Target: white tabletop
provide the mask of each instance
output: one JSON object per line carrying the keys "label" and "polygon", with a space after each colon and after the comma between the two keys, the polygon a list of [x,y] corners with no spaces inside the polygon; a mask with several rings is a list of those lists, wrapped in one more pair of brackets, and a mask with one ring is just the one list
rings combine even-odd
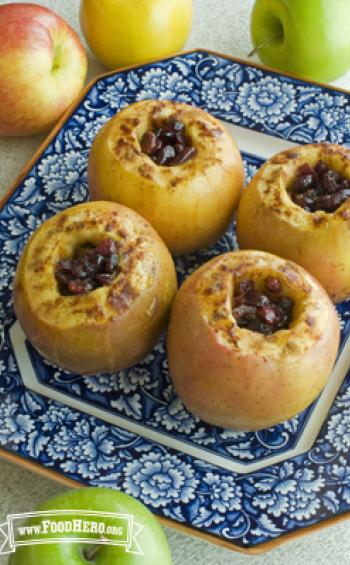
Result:
{"label": "white tabletop", "polygon": [[[350,521],[345,521],[302,537],[283,545],[264,555],[254,557],[238,554],[191,536],[180,533],[173,529],[166,529],[172,552],[174,565],[196,565],[200,563],[207,565],[241,565],[251,562],[255,565],[334,565],[340,563],[347,565],[350,561]],[[254,0],[194,0],[195,13],[192,34],[185,48],[203,47],[245,59],[251,47],[249,35],[249,17]],[[33,511],[45,499],[64,490],[60,484],[41,477],[5,461],[0,461],[0,523],[6,520],[7,514]],[[29,160],[45,137],[45,135],[22,138],[0,138],[0,196],[11,185],[25,164]],[[79,8],[79,0],[36,0],[36,2],[53,9],[60,14],[79,32],[78,12]],[[105,71],[105,70],[89,51],[89,67],[88,80]],[[333,84],[350,90],[350,71],[346,75]],[[0,557],[0,565],[5,565],[6,559]],[[8,3],[0,0],[0,5]]]}

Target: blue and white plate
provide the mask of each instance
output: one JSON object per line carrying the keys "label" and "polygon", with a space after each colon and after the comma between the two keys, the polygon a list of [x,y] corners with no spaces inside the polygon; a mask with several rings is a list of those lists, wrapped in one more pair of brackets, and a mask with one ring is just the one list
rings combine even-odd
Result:
{"label": "blue and white plate", "polygon": [[[0,314],[1,318],[0,383],[0,444],[2,453],[20,456],[22,463],[35,461],[45,468],[82,483],[121,489],[139,499],[158,515],[212,536],[231,545],[249,549],[350,511],[350,375],[346,375],[350,362],[350,302],[343,302],[338,308],[342,331],[342,343],[336,367],[325,390],[312,406],[296,417],[272,428],[253,433],[238,433],[205,424],[186,410],[175,394],[169,379],[163,338],[140,364],[112,375],[102,374],[88,377],[69,373],[49,364],[28,343],[14,317],[12,302],[12,285],[18,258],[29,236],[39,224],[55,213],[87,198],[87,161],[91,144],[98,131],[111,116],[132,102],[149,98],[172,99],[201,107],[223,120],[238,142],[245,161],[247,180],[252,176],[264,160],[278,151],[296,144],[326,141],[350,145],[350,96],[336,90],[279,75],[271,71],[204,51],[195,51],[100,78],[89,88],[72,113],[44,146],[32,167],[11,195],[0,212]],[[176,260],[179,281],[211,257],[237,247],[233,225],[214,247]]]}

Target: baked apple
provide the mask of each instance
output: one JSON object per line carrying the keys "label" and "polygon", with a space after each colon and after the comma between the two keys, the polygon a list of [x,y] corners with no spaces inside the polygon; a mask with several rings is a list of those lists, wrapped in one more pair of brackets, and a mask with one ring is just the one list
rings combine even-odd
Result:
{"label": "baked apple", "polygon": [[119,204],[103,201],[77,205],[59,213],[42,224],[34,233],[27,244],[20,259],[15,277],[14,294],[15,313],[28,339],[39,352],[50,361],[72,372],[90,374],[121,369],[138,362],[152,349],[164,326],[177,286],[173,260],[165,245],[150,224],[136,213]]}
{"label": "baked apple", "polygon": [[192,274],[181,287],[173,304],[168,333],[167,349],[170,375],[177,393],[189,410],[208,423],[237,430],[248,431],[270,427],[297,414],[309,405],[325,386],[337,356],[340,334],[338,318],[331,300],[318,282],[300,266],[265,252],[248,250],[227,253],[214,258]]}
{"label": "baked apple", "polygon": [[242,158],[235,142],[224,126],[216,119],[201,109],[184,104],[169,101],[145,100],[131,105],[120,112],[105,125],[94,140],[88,161],[88,177],[91,200],[112,200],[123,204],[137,211],[151,223],[174,254],[181,254],[212,245],[227,228],[239,199],[244,177]]}
{"label": "baked apple", "polygon": [[254,249],[258,248],[281,256],[296,262],[305,268],[319,280],[334,301],[338,302],[350,296],[350,150],[344,147],[328,144],[316,144],[297,147],[281,152],[267,162],[261,167],[243,193],[237,213],[237,236],[240,248]]}

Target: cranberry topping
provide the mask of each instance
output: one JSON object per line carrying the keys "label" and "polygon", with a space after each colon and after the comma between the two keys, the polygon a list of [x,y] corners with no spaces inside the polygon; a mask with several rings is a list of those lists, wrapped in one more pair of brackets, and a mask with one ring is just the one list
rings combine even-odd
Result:
{"label": "cranberry topping", "polygon": [[239,282],[235,290],[233,313],[239,327],[244,328],[264,334],[269,335],[279,330],[288,328],[291,323],[294,303],[290,297],[284,296],[278,296],[282,291],[282,285],[278,278],[270,276],[265,279],[265,292],[261,292],[256,290],[254,281],[250,279],[244,279]]}
{"label": "cranberry topping", "polygon": [[55,274],[61,294],[66,295],[74,295],[85,294],[101,286],[107,285],[111,285],[118,271],[118,260],[117,249],[115,240],[109,238],[102,241],[96,246],[89,244],[80,246],[73,257],[61,259],[56,263]]}
{"label": "cranberry topping", "polygon": [[350,197],[350,181],[337,172],[329,168],[325,161],[319,160],[314,167],[305,164],[298,168],[296,175],[291,188],[291,197],[293,201],[307,211],[311,212],[322,210],[329,213],[333,212],[344,202]]}
{"label": "cranberry topping", "polygon": [[153,131],[148,131],[143,134],[140,144],[143,153],[146,153],[157,165],[164,166],[170,166],[179,165],[184,163],[196,155],[197,150],[190,143],[185,133],[185,127],[184,123],[178,120],[171,119],[161,127],[157,128]]}

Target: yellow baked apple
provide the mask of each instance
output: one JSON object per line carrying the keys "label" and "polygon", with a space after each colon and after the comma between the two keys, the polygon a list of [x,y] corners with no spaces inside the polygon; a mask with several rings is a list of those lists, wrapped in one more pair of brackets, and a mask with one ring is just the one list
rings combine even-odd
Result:
{"label": "yellow baked apple", "polygon": [[244,173],[241,155],[233,138],[219,121],[201,109],[184,104],[169,101],[147,100],[130,105],[120,112],[105,125],[94,140],[88,160],[88,181],[91,200],[112,200],[123,204],[137,211],[151,223],[174,254],[186,253],[213,244],[227,228],[238,202],[243,184]]}
{"label": "yellow baked apple", "polygon": [[266,162],[258,171],[243,193],[237,213],[237,236],[240,248],[251,249],[258,248],[292,260],[301,265],[317,278],[335,302],[339,302],[350,296],[350,150],[341,146],[329,144],[314,144],[301,146],[281,152]]}
{"label": "yellow baked apple", "polygon": [[29,341],[48,360],[72,372],[90,374],[124,368],[137,362],[150,352],[164,327],[177,286],[173,261],[166,247],[149,223],[133,211],[121,205],[109,202],[94,202],[77,205],[59,213],[42,224],[34,233],[25,247],[17,268],[14,287],[14,305],[16,315]]}
{"label": "yellow baked apple", "polygon": [[190,33],[192,20],[192,0],[81,0],[80,7],[80,22],[82,31],[89,46],[99,60],[109,68],[113,68],[138,63],[147,59],[158,58],[182,49]]}
{"label": "yellow baked apple", "polygon": [[215,257],[192,274],[181,287],[173,304],[168,332],[167,346],[170,375],[176,391],[188,409],[205,421],[222,427],[245,431],[267,428],[294,416],[308,406],[325,386],[337,356],[340,334],[338,318],[332,302],[320,284],[306,271],[296,264],[265,252],[247,250],[228,253]]}

